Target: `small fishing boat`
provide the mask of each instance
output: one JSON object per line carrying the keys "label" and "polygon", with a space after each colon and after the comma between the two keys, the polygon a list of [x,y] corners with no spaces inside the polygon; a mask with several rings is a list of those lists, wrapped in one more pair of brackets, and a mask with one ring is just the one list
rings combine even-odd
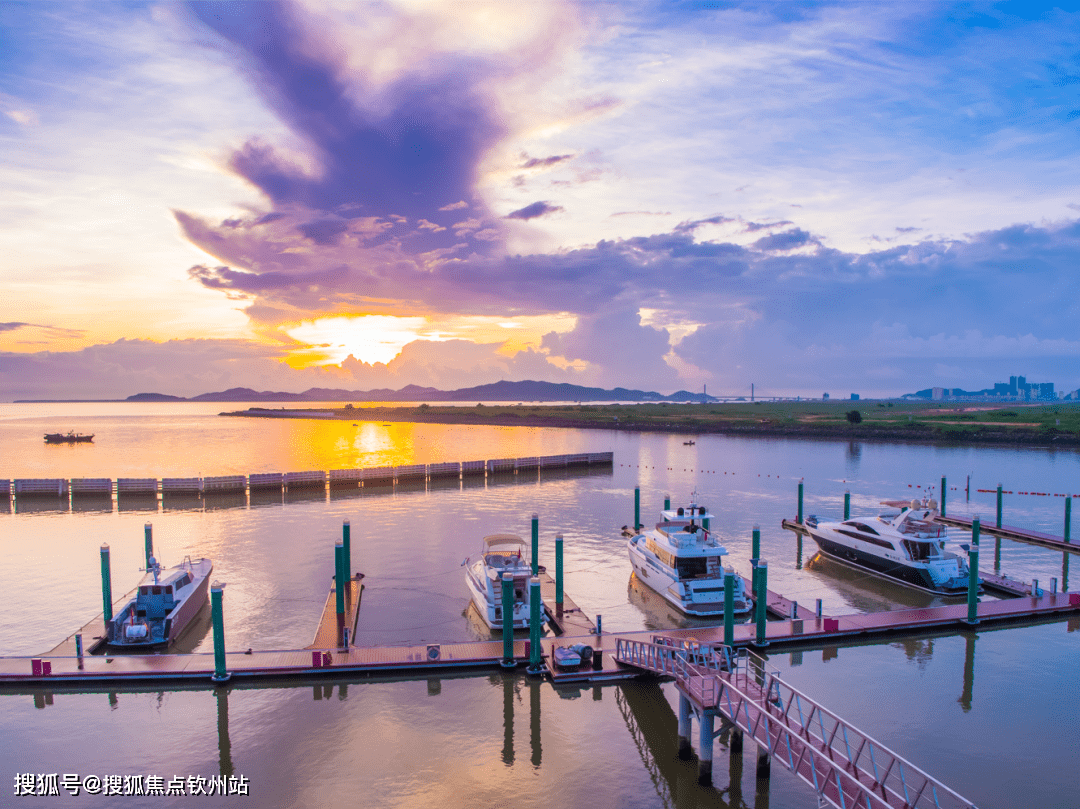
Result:
{"label": "small fishing boat", "polygon": [[499,630],[504,626],[502,603],[502,578],[504,573],[510,573],[513,579],[513,613],[510,617],[513,629],[528,629],[530,619],[529,586],[531,568],[525,540],[514,534],[496,534],[484,538],[482,554],[477,560],[466,559],[466,580],[473,602],[489,628]]}
{"label": "small fishing boat", "polygon": [[213,568],[211,560],[204,558],[192,561],[188,556],[181,564],[164,571],[152,555],[149,565],[134,597],[106,624],[107,642],[110,647],[129,649],[162,647],[177,639],[207,601],[209,577]]}
{"label": "small fishing boat", "polygon": [[70,431],[66,434],[60,433],[52,433],[43,435],[45,443],[53,444],[66,443],[88,443],[93,442],[94,434],[87,435]]}
{"label": "small fishing boat", "polygon": [[[735,571],[722,565],[722,557],[728,553],[716,534],[704,526],[714,517],[692,500],[691,505],[662,511],[662,520],[652,529],[625,533],[628,537],[628,552],[635,573],[640,580],[685,614],[698,617],[722,617],[725,609],[725,573]],[[752,609],[753,603],[741,576],[734,575],[733,614],[746,614]]]}
{"label": "small fishing boat", "polygon": [[937,501],[925,498],[921,501],[885,501],[883,505],[901,509],[883,513],[871,518],[850,519],[839,522],[820,522],[812,515],[805,521],[806,529],[823,554],[846,564],[924,591],[946,596],[958,596],[966,594],[968,588],[969,568],[967,562],[956,554],[946,551],[947,527],[935,520],[939,514]]}

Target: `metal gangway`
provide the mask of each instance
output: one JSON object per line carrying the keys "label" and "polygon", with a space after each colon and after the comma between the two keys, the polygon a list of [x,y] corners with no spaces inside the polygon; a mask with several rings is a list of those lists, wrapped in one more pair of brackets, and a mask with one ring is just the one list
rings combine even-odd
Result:
{"label": "metal gangway", "polygon": [[723,720],[749,736],[763,750],[813,788],[821,806],[826,804],[841,809],[976,809],[973,803],[796,689],[783,682],[765,660],[749,651],[656,635],[650,642],[618,638],[615,659],[621,663],[675,678],[677,688],[693,703],[696,711],[719,714]]}

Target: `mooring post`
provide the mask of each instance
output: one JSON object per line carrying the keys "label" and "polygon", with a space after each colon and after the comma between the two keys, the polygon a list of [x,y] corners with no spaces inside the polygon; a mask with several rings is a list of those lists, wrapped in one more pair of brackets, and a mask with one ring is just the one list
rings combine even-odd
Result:
{"label": "mooring post", "polygon": [[1063,537],[1065,543],[1071,543],[1071,510],[1072,494],[1066,494],[1065,506],[1064,529],[1064,533]]}
{"label": "mooring post", "polygon": [[1051,594],[1056,596],[1058,588],[1058,579],[1055,577],[1051,577]]}
{"label": "mooring post", "polygon": [[943,475],[941,479],[940,511],[942,517],[946,517],[946,508],[947,486],[946,476]]}
{"label": "mooring post", "polygon": [[1041,591],[1038,585],[1039,579],[1033,579],[1031,588],[1033,597],[1037,598],[1041,597]]}
{"label": "mooring post", "polygon": [[335,545],[335,581],[336,603],[336,612],[339,617],[343,617],[345,612],[345,589],[347,585],[346,578],[343,574],[344,558],[344,548],[342,542],[338,541]]}
{"label": "mooring post", "polygon": [[688,698],[680,692],[679,697],[678,730],[678,757],[683,760],[689,760],[692,756],[691,732],[692,714],[692,707]]}
{"label": "mooring post", "polygon": [[541,630],[541,609],[540,578],[535,575],[530,578],[530,662],[528,670],[530,674],[537,675],[541,673],[541,648],[540,644]]}
{"label": "mooring post", "polygon": [[702,521],[703,526],[706,531],[710,530],[710,517],[704,517]]}
{"label": "mooring post", "polygon": [[634,494],[634,529],[635,531],[639,530],[642,526],[640,519],[640,487],[635,487]]}
{"label": "mooring post", "polygon": [[224,583],[214,582],[211,586],[211,599],[213,630],[215,670],[211,678],[214,682],[223,682],[229,679],[229,674],[226,670],[226,663],[223,620],[222,596]]}
{"label": "mooring post", "polygon": [[513,668],[516,664],[514,658],[514,633],[513,624],[514,602],[514,591],[513,574],[505,571],[502,575],[502,605],[501,612],[502,616],[503,650],[502,668]]}
{"label": "mooring post", "polygon": [[345,580],[350,580],[352,575],[351,556],[351,524],[349,520],[344,520],[342,530],[343,559],[344,575]]}
{"label": "mooring post", "polygon": [[979,541],[980,527],[980,518],[976,515],[972,522],[972,541],[969,553],[969,576],[967,600],[967,624],[972,625],[978,624],[977,611],[978,600],[977,595],[979,579],[978,574]]}
{"label": "mooring post", "polygon": [[147,570],[149,570],[151,566],[151,559],[153,556],[152,523],[145,523],[144,528],[144,534],[145,556]]}
{"label": "mooring post", "polygon": [[670,510],[671,506],[670,496],[665,494],[664,505],[664,511]]}
{"label": "mooring post", "polygon": [[602,625],[602,615],[598,613],[596,617],[596,634],[599,635],[603,634]]}
{"label": "mooring post", "polygon": [[766,638],[766,628],[767,616],[766,612],[767,600],[767,560],[759,560],[757,567],[757,591],[756,595],[757,627],[755,645],[760,647],[768,645]]}
{"label": "mooring post", "polygon": [[734,597],[735,575],[733,570],[725,570],[724,575],[724,644],[729,647],[733,646],[734,640],[734,615],[733,611]]}
{"label": "mooring post", "polygon": [[76,654],[78,661],[78,666],[81,670],[83,667],[83,642],[81,633],[76,633],[75,638]]}
{"label": "mooring post", "polygon": [[751,563],[756,562],[760,557],[760,528],[757,524],[752,527],[752,552]]}
{"label": "mooring post", "polygon": [[1000,571],[1001,538],[998,536],[995,537],[995,548],[994,567],[995,573]]}
{"label": "mooring post", "polygon": [[555,539],[555,568],[556,572],[555,581],[555,602],[560,608],[564,601],[563,576],[563,534],[556,534]]}
{"label": "mooring post", "polygon": [[816,616],[819,620],[823,615],[823,604],[822,599],[818,598],[816,601]]}
{"label": "mooring post", "polygon": [[999,483],[997,487],[996,523],[996,527],[999,528],[1002,526],[1002,509],[1003,499],[1002,484]]}
{"label": "mooring post", "polygon": [[[110,559],[110,550],[109,545],[103,543],[100,548],[101,566],[103,607],[103,615],[105,624],[112,620],[113,616],[112,605]],[[106,625],[106,633],[109,631]]]}
{"label": "mooring post", "polygon": [[699,751],[698,780],[701,785],[708,785],[712,783],[713,728],[714,724],[714,715],[704,710],[699,718]]}
{"label": "mooring post", "polygon": [[970,501],[970,474],[968,474],[966,480],[966,485],[965,489],[966,501]]}
{"label": "mooring post", "polygon": [[850,517],[850,490],[846,490],[844,497],[844,520],[848,520]]}
{"label": "mooring post", "polygon": [[533,577],[538,576],[539,572],[539,539],[538,514],[533,513],[531,517],[531,572]]}
{"label": "mooring post", "polygon": [[798,485],[798,500],[797,523],[802,526],[803,523],[803,505],[804,483],[804,479],[800,478]]}

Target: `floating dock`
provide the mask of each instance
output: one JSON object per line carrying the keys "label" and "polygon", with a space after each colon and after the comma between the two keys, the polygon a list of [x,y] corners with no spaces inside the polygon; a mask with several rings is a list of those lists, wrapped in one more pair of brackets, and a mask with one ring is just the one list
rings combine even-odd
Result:
{"label": "floating dock", "polygon": [[[1007,539],[1039,545],[1080,555],[1080,544],[1072,543],[1064,538],[1023,528],[1003,525],[999,527],[989,523],[980,521],[980,532]],[[972,526],[972,519],[963,517],[939,516],[937,521],[950,526],[971,530]]]}

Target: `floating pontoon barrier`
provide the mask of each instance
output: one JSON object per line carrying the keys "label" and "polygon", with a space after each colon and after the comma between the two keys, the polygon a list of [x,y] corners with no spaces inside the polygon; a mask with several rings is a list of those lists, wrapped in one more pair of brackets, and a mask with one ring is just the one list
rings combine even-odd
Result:
{"label": "floating pontoon barrier", "polygon": [[61,497],[67,495],[69,488],[67,479],[14,479],[14,494],[18,495],[31,496],[54,496]]}
{"label": "floating pontoon barrier", "polygon": [[487,471],[489,474],[494,473],[500,473],[514,472],[516,467],[516,459],[512,458],[506,458],[504,459],[489,459],[487,462]]}
{"label": "floating pontoon barrier", "polygon": [[591,453],[587,455],[587,463],[590,465],[613,465],[613,452],[606,452],[604,453]]}
{"label": "floating pontoon barrier", "polygon": [[467,475],[484,475],[486,468],[486,461],[482,460],[476,460],[470,461],[461,462],[461,473],[463,477]]}
{"label": "floating pontoon barrier", "polygon": [[589,465],[589,454],[571,454],[566,456],[568,466]]}
{"label": "floating pontoon barrier", "polygon": [[328,476],[328,482],[331,487],[357,487],[362,478],[362,470],[357,468],[351,469],[340,469],[330,470]]}
{"label": "floating pontoon barrier", "polygon": [[410,480],[422,480],[426,479],[427,473],[427,467],[423,464],[407,465],[394,467],[395,477],[397,481]]}
{"label": "floating pontoon barrier", "polygon": [[384,466],[380,467],[375,467],[362,470],[362,480],[365,486],[370,485],[392,485],[394,478],[394,469],[390,466]]}
{"label": "floating pontoon barrier", "polygon": [[131,494],[157,494],[159,486],[159,481],[155,478],[119,478],[117,481],[117,490],[118,494],[122,493]]}
{"label": "floating pontoon barrier", "polygon": [[565,455],[555,455],[551,456],[545,456],[540,458],[539,461],[541,468],[563,468],[567,466],[567,460],[569,456]]}
{"label": "floating pontoon barrier", "polygon": [[445,463],[429,464],[427,468],[428,477],[433,479],[438,478],[455,478],[460,477],[462,464],[458,462],[449,462]]}
{"label": "floating pontoon barrier", "polygon": [[70,491],[73,496],[84,495],[112,495],[113,481],[107,478],[76,478],[70,480]]}
{"label": "floating pontoon barrier", "polygon": [[291,490],[305,488],[325,488],[326,482],[326,471],[315,471],[293,472],[285,473],[284,478],[284,485],[286,489]]}
{"label": "floating pontoon barrier", "polygon": [[248,482],[249,488],[253,490],[260,489],[276,489],[280,490],[283,486],[283,473],[256,473],[248,476]]}
{"label": "floating pontoon barrier", "polygon": [[201,482],[201,488],[204,493],[229,492],[244,492],[247,484],[245,476],[241,475],[233,475],[231,476],[216,476],[203,478]]}
{"label": "floating pontoon barrier", "polygon": [[190,477],[186,478],[163,478],[161,481],[161,490],[163,494],[176,494],[197,495],[203,491],[203,480],[198,477]]}
{"label": "floating pontoon barrier", "polygon": [[11,490],[11,479],[4,479],[0,481],[0,493],[7,494],[10,498]]}
{"label": "floating pontoon barrier", "polygon": [[515,465],[517,470],[528,469],[537,469],[540,465],[540,457],[526,457],[516,459]]}

